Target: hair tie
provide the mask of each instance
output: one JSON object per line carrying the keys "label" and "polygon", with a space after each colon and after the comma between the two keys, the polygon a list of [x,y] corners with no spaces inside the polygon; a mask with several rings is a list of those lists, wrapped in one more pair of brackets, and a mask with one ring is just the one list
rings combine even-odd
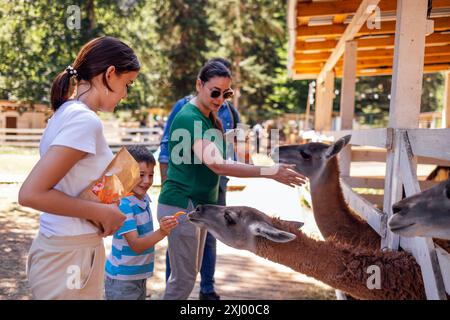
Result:
{"label": "hair tie", "polygon": [[78,76],[77,70],[73,68],[73,67],[69,65],[66,69],[65,71],[70,75],[70,77],[74,76]]}

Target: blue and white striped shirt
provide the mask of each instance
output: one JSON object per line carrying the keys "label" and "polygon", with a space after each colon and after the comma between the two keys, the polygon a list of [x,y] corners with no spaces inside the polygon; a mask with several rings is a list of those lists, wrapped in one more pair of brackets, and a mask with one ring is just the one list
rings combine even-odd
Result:
{"label": "blue and white striped shirt", "polygon": [[125,215],[126,219],[121,228],[114,234],[112,242],[112,250],[106,262],[105,269],[107,276],[114,279],[123,280],[136,280],[148,278],[152,276],[154,267],[154,246],[139,254],[135,253],[130,247],[124,236],[127,232],[137,231],[139,237],[143,237],[148,235],[153,232],[153,224],[149,198],[147,194],[143,201],[134,196],[122,198],[119,208]]}

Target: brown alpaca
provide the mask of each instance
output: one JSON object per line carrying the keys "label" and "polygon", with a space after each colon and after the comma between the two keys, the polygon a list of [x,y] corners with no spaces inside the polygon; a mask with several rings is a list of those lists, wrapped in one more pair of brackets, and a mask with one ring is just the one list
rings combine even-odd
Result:
{"label": "brown alpaca", "polygon": [[273,152],[278,155],[280,163],[288,163],[296,165],[296,170],[308,177],[310,182],[313,211],[316,223],[322,235],[326,239],[334,238],[339,241],[369,248],[376,249],[380,247],[381,237],[361,218],[348,206],[344,198],[340,182],[340,173],[336,155],[347,145],[350,140],[350,135],[338,140],[333,145],[328,145],[320,143],[311,143],[300,145],[281,146]]}
{"label": "brown alpaca", "polygon": [[[310,143],[302,145],[296,145],[282,146],[275,150],[275,154],[279,154],[279,163],[291,163],[296,165],[296,170],[309,178],[311,187],[311,195],[313,206],[313,210],[316,223],[324,238],[329,239],[334,238],[340,241],[373,249],[379,248],[381,243],[381,238],[370,226],[366,221],[361,218],[349,207],[344,198],[339,178],[340,174],[338,163],[336,156],[350,141],[351,136],[345,136],[331,145],[319,143]],[[450,253],[450,241],[441,239],[433,239],[435,243],[439,245]],[[446,169],[441,167],[439,172],[447,173]]]}
{"label": "brown alpaca", "polygon": [[[227,207],[208,205],[204,205],[189,214],[190,221],[198,226],[207,228],[215,237],[226,244],[235,248],[248,250],[260,256],[289,267],[296,271],[312,277],[353,296],[360,299],[426,299],[420,268],[410,254],[405,252],[384,252],[363,247],[356,247],[337,241],[318,241],[310,238],[298,230],[298,223],[289,222],[269,217],[256,209],[247,207]],[[379,270],[380,288],[370,287],[374,269]]]}

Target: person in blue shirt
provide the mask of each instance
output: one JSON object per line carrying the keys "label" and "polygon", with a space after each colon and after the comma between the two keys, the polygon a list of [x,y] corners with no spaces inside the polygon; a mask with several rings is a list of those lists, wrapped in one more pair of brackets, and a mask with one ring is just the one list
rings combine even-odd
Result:
{"label": "person in blue shirt", "polygon": [[[216,261],[216,239],[208,232],[206,238],[202,264],[200,272],[201,276],[199,300],[219,300],[220,296],[215,292],[214,285],[214,277]],[[168,148],[170,127],[174,118],[187,102],[188,102],[194,97],[190,95],[177,101],[173,107],[165,126],[160,146],[160,153],[158,159],[160,166],[161,178],[162,184],[167,176],[167,171],[169,159],[169,146]],[[237,128],[237,124],[241,122],[238,112],[229,101],[225,101],[219,110],[217,116],[221,121],[224,131],[232,130]],[[219,187],[218,205],[226,205],[226,196],[227,184],[229,179],[224,176],[220,176]],[[230,70],[231,64],[228,60],[221,58],[216,58],[209,61],[217,61],[223,64]],[[166,254],[166,282],[170,275],[170,263],[168,254]]]}

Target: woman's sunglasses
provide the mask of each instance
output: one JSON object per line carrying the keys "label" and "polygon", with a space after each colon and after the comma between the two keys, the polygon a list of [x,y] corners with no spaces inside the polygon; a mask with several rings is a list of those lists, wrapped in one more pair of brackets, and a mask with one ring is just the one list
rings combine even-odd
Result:
{"label": "woman's sunglasses", "polygon": [[[223,92],[223,99],[225,100],[231,98],[234,94],[233,90],[229,89],[229,90]],[[212,89],[210,95],[211,98],[217,98],[221,96],[221,91],[217,89]]]}

